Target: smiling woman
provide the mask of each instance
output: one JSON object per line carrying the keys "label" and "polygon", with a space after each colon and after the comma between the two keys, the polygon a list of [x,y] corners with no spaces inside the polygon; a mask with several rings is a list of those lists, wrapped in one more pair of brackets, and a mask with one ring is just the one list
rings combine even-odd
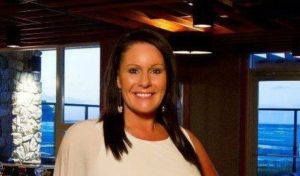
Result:
{"label": "smiling woman", "polygon": [[159,34],[151,30],[145,29],[141,29],[124,35],[117,43],[108,63],[104,78],[103,95],[103,108],[100,121],[87,121],[79,123],[71,127],[66,133],[57,158],[54,175],[73,176],[85,176],[102,175],[115,176],[119,175],[132,176],[178,176],[187,175],[191,176],[208,175],[217,175],[216,171],[199,140],[190,132],[182,128],[178,123],[176,105],[176,81],[173,62],[174,58],[171,47],[165,39]]}

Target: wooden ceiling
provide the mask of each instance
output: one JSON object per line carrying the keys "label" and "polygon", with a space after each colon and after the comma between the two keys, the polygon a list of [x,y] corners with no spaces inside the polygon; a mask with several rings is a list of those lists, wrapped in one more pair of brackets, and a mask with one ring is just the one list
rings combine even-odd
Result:
{"label": "wooden ceiling", "polygon": [[284,31],[291,34],[296,33],[300,27],[300,13],[298,1],[282,0],[222,0],[214,1],[214,5],[213,9],[215,16],[213,28],[208,30],[193,27],[192,22],[192,0],[85,0],[2,0],[0,3],[0,48],[4,48],[6,39],[5,31],[8,26],[15,25],[19,27],[21,31],[21,42],[22,46],[35,46],[64,44],[88,42],[95,42],[110,38],[129,30],[144,27],[153,28],[167,33],[188,32],[209,33],[215,36],[252,36],[255,34],[259,34],[263,36],[271,31]]}

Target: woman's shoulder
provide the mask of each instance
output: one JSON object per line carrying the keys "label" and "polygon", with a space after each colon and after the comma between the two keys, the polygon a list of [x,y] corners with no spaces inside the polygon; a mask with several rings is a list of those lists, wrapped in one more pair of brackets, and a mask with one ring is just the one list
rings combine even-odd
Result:
{"label": "woman's shoulder", "polygon": [[189,130],[181,126],[181,128],[180,126],[181,130],[190,143],[193,147],[194,148],[195,148],[194,145],[195,135]]}
{"label": "woman's shoulder", "polygon": [[80,121],[75,123],[71,126],[70,127],[68,130],[69,131],[75,131],[84,129],[89,128],[97,128],[97,126],[101,126],[102,122],[97,119],[91,119],[93,120],[88,120]]}
{"label": "woman's shoulder", "polygon": [[187,137],[190,142],[194,148],[195,151],[199,159],[201,165],[203,169],[204,175],[208,175],[217,176],[218,174],[215,168],[206,151],[204,147],[196,135],[194,134],[189,130],[182,128],[183,132]]}
{"label": "woman's shoulder", "polygon": [[200,141],[196,135],[192,132],[189,130],[185,128],[181,127],[181,131],[182,130],[184,134],[187,138],[191,144],[194,148],[196,151],[197,149],[199,146],[199,145],[202,146],[202,145]]}
{"label": "woman's shoulder", "polygon": [[101,121],[94,119],[96,120],[86,120],[78,122],[74,124],[70,127],[68,129],[65,134],[66,137],[71,138],[78,138],[76,139],[83,138],[83,139],[87,136],[99,135],[101,133],[102,129],[102,122],[99,122]]}

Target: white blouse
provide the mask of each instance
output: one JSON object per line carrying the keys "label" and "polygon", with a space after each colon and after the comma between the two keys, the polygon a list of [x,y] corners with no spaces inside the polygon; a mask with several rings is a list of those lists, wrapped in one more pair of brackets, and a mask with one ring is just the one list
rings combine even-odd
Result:
{"label": "white blouse", "polygon": [[[104,142],[103,131],[103,123],[95,120],[88,120],[76,124],[68,129],[61,144],[55,165],[54,176],[200,176],[198,169],[192,164],[186,161],[173,143],[171,139],[169,138],[159,141],[148,141],[137,138],[127,132],[125,133],[132,144],[132,148],[128,147],[129,154],[124,153],[122,157],[121,161],[116,160],[110,150],[106,151]],[[184,132],[187,137],[188,137],[185,131]]]}

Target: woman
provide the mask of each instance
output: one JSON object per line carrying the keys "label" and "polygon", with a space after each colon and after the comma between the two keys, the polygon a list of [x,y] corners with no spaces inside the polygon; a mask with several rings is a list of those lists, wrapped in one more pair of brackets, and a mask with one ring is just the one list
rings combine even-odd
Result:
{"label": "woman", "polygon": [[199,140],[190,132],[180,127],[177,118],[175,101],[176,97],[175,82],[173,60],[174,60],[172,50],[167,41],[159,34],[153,31],[146,29],[141,29],[127,34],[120,39],[117,43],[109,61],[105,76],[105,83],[102,88],[104,97],[102,115],[99,121],[85,121],[74,125],[66,132],[57,157],[54,175],[69,176],[92,176],[96,175],[111,176],[146,176],[150,175],[161,176],[184,176],[217,175],[216,171]]}

